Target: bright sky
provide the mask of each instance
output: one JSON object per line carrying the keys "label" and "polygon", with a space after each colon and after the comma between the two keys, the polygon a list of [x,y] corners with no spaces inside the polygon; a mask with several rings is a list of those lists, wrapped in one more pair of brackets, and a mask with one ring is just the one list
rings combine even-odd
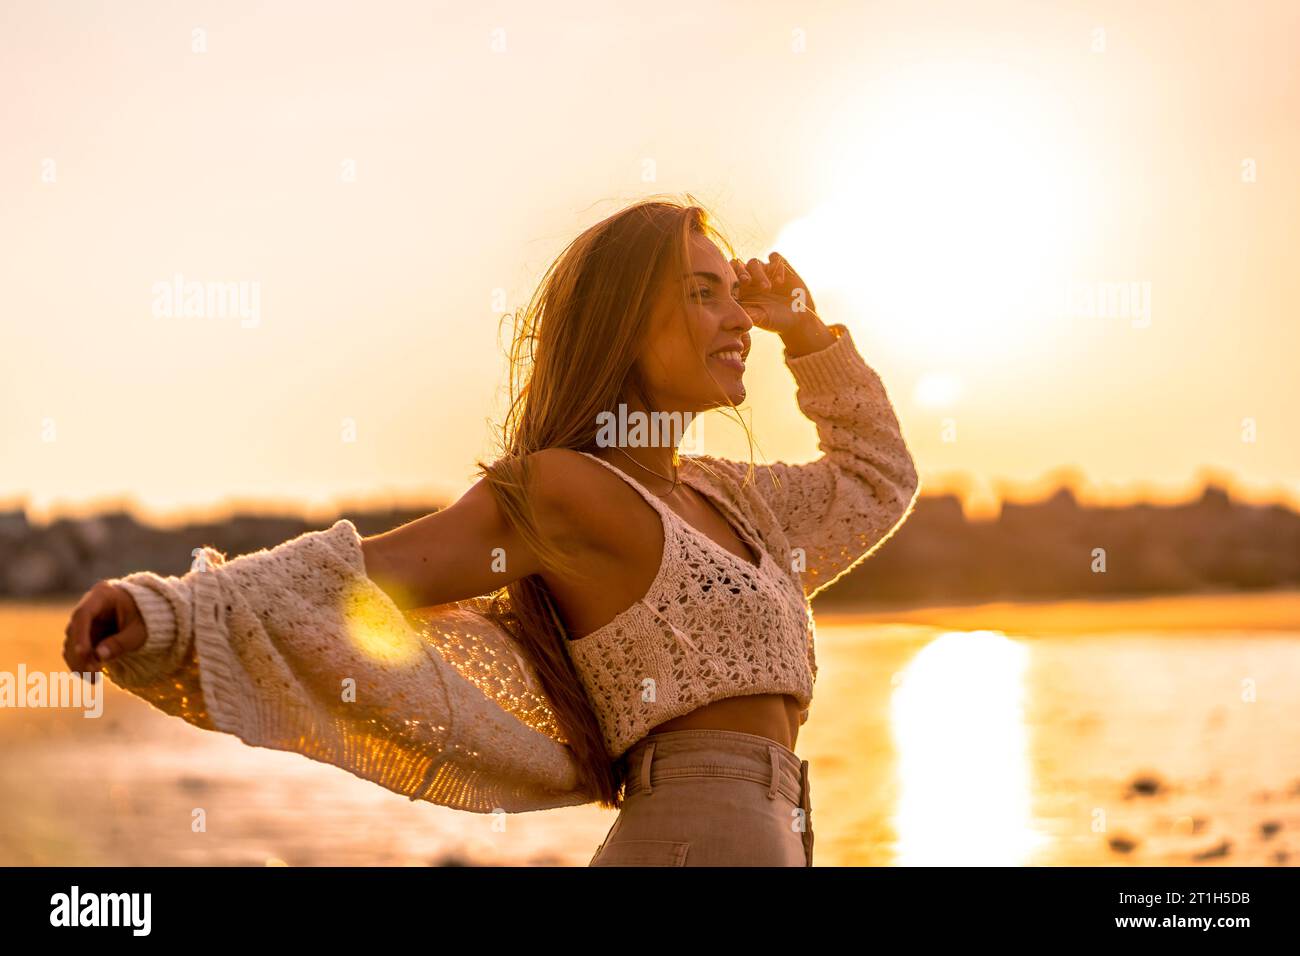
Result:
{"label": "bright sky", "polygon": [[[721,3],[609,3],[7,2],[0,32],[0,312],[0,501],[43,517],[119,502],[155,519],[256,500],[320,510],[347,501],[446,499],[466,490],[505,403],[502,310],[522,306],[545,265],[584,227],[645,194],[689,192],[711,207],[746,257],[781,250],[808,280],[827,321],[844,321],[890,391],[927,492],[959,488],[976,514],[1002,494],[1036,497],[1065,475],[1085,500],[1180,500],[1215,476],[1254,500],[1300,499],[1300,376],[1300,123],[1300,2],[1179,2]],[[799,413],[777,340],[761,335],[747,377],[751,418],[767,460],[807,461],[817,453],[815,431]],[[179,275],[187,282],[244,282],[256,318],[170,315],[156,287]],[[712,454],[745,455],[739,429],[708,415],[702,446]]]}

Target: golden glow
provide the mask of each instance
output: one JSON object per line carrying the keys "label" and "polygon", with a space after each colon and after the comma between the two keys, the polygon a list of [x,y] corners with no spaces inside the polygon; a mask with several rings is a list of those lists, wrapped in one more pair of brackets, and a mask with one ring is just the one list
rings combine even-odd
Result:
{"label": "golden glow", "polygon": [[955,376],[938,373],[927,373],[917,383],[914,396],[918,405],[940,409],[952,407],[961,395],[962,387],[960,380]]}
{"label": "golden glow", "polygon": [[896,862],[900,865],[1023,865],[1042,837],[1032,829],[1030,818],[1030,778],[1021,708],[1027,649],[998,631],[946,632],[922,649],[896,678],[891,703],[891,722],[899,759],[900,788],[895,821],[898,844]]}
{"label": "golden glow", "polygon": [[[417,0],[394,0],[373,18],[340,6],[284,0],[208,28],[212,49],[195,53],[184,3],[167,16],[127,3],[74,29],[55,5],[25,4],[0,33],[0,62],[12,77],[38,77],[7,118],[0,184],[0,261],[19,264],[6,275],[4,410],[0,425],[0,511],[24,507],[33,521],[119,509],[162,524],[221,520],[232,511],[309,513],[326,524],[344,507],[443,504],[467,490],[505,409],[502,319],[526,303],[551,260],[583,229],[637,197],[689,191],[716,212],[743,259],[780,249],[805,276],[826,320],[845,322],[889,389],[927,488],[966,476],[971,515],[995,514],[1005,481],[1031,487],[1060,463],[1077,464],[1089,485],[1075,490],[1085,504],[1198,498],[1209,466],[1246,501],[1300,500],[1300,447],[1286,426],[1300,395],[1292,357],[1300,352],[1300,276],[1291,253],[1300,206],[1294,1],[1262,0],[1228,29],[1213,11],[1181,11],[1178,29],[1144,3],[1106,12],[1103,50],[1086,4],[1065,2],[1031,16],[1010,0],[940,19],[912,6],[810,5],[799,16],[806,48],[787,50],[770,23],[673,3],[650,24],[618,11],[576,34],[539,8],[512,13],[504,49],[490,49],[477,16],[434,17]],[[755,439],[765,460],[810,461],[818,446],[772,337],[757,335],[746,381]],[[188,281],[259,283],[259,321],[154,315],[153,285],[180,274]],[[1066,289],[1149,281],[1151,326],[1052,313]],[[562,149],[531,150],[522,176],[517,149],[446,149],[448,123],[464,144],[551,141],[556,120],[542,107],[599,74],[584,110],[604,120],[565,127]],[[646,119],[708,94],[719,76],[751,76],[758,68],[765,92],[703,123],[660,123],[647,141]],[[643,82],[642,55],[686,22],[697,34],[730,36],[708,59]],[[748,459],[747,437],[718,414],[706,416],[708,453]],[[123,455],[121,426],[150,432]],[[450,104],[438,92],[449,85],[474,91]],[[149,56],[122,59],[123,35]],[[1245,418],[1257,423],[1258,440],[1242,440]],[[79,70],[49,72],[49,63],[76,60]],[[124,369],[105,391],[102,369]],[[435,111],[443,123],[411,123]]]}
{"label": "golden glow", "polygon": [[378,662],[397,664],[411,663],[424,653],[422,643],[417,635],[393,616],[400,613],[376,597],[374,587],[365,582],[359,582],[355,596],[346,602],[349,638],[358,649],[368,657]]}
{"label": "golden glow", "polygon": [[1080,229],[1084,168],[1063,149],[1066,141],[1050,105],[1035,98],[1031,87],[991,66],[925,65],[882,84],[882,99],[843,114],[868,116],[856,129],[834,126],[834,161],[823,204],[782,230],[773,247],[787,254],[815,290],[848,305],[849,312],[884,324],[900,349],[966,360],[1023,357],[1037,339],[1051,346],[1051,307],[1070,278],[1067,270]]}

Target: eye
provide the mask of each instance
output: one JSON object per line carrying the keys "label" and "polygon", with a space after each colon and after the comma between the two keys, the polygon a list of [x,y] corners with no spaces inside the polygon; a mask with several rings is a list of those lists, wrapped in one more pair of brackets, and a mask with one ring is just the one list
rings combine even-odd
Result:
{"label": "eye", "polygon": [[695,294],[699,297],[703,297],[707,295],[711,295],[711,291],[706,285],[705,287],[701,287],[695,290]]}

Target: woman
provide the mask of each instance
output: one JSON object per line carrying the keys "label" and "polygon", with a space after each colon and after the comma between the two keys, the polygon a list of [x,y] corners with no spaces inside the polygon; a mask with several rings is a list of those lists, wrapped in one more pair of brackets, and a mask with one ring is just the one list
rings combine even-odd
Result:
{"label": "woman", "polygon": [[[878,548],[911,512],[920,484],[884,387],[856,350],[844,325],[824,325],[802,280],[779,254],[742,264],[696,204],[644,200],[584,231],[551,266],[515,332],[502,453],[463,497],[444,510],[362,541],[349,521],[231,562],[210,548],[183,579],[142,573],[97,584],[73,611],[64,656],[75,671],[104,667],[114,682],[199,726],[235,733],[250,744],[300,751],[417,798],[475,811],[516,811],[594,801],[620,811],[591,865],[799,865],[813,862],[807,768],[793,749],[810,704],[816,669],[809,598]],[[680,430],[659,427],[712,408],[733,408],[745,398],[744,363],[754,326],[781,336],[802,411],[817,425],[824,455],[809,465],[764,465],[679,454]]]}

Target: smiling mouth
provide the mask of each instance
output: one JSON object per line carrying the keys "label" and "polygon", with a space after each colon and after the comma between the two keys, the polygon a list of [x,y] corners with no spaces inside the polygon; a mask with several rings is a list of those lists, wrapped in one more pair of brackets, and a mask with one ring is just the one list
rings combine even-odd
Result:
{"label": "smiling mouth", "polygon": [[740,372],[744,371],[746,367],[742,353],[737,350],[727,350],[713,353],[709,357],[728,367]]}

